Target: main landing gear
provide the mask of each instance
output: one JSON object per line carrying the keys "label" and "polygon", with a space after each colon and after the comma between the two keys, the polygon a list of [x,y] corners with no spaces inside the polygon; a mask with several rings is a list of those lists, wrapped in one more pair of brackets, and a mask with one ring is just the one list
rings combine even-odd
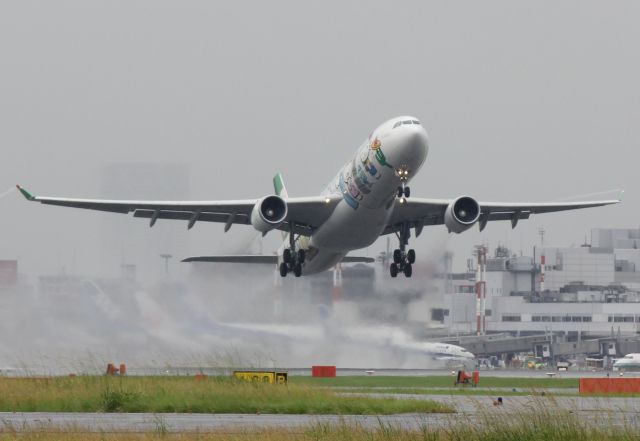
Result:
{"label": "main landing gear", "polygon": [[302,267],[304,263],[305,259],[305,250],[301,249],[296,252],[295,249],[286,248],[283,253],[283,257],[282,261],[279,266],[279,271],[281,276],[284,277],[291,271],[296,277],[300,277],[302,273]]}
{"label": "main landing gear", "polygon": [[289,248],[286,248],[283,252],[282,261],[279,266],[279,272],[281,277],[285,277],[289,272],[293,272],[295,277],[300,277],[302,273],[302,268],[306,257],[306,253],[304,249],[300,249],[296,251],[295,244],[295,238],[292,226],[289,236]]}
{"label": "main landing gear", "polygon": [[390,265],[390,274],[393,278],[397,277],[398,273],[401,272],[408,278],[412,276],[412,264],[415,263],[416,255],[415,251],[412,248],[406,251],[406,247],[408,244],[408,240],[410,236],[410,230],[409,225],[406,223],[402,225],[399,233],[396,233],[400,243],[400,248],[393,251],[393,261]]}

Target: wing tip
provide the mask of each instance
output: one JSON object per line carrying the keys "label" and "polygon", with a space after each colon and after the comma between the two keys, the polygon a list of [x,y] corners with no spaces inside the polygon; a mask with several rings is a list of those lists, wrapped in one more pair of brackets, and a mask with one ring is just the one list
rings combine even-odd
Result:
{"label": "wing tip", "polygon": [[18,184],[16,184],[16,187],[18,190],[25,198],[26,199],[30,201],[34,200],[35,198],[31,193],[22,187]]}

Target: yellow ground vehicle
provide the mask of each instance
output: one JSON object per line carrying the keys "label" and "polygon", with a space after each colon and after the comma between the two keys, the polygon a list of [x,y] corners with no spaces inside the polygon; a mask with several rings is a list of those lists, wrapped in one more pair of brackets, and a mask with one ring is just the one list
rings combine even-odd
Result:
{"label": "yellow ground vehicle", "polygon": [[233,371],[233,377],[247,381],[255,382],[259,382],[273,384],[286,384],[288,380],[288,373],[279,371],[254,371]]}
{"label": "yellow ground vehicle", "polygon": [[544,360],[540,357],[530,357],[528,358],[527,359],[527,368],[530,369],[542,369],[548,365],[543,361]]}

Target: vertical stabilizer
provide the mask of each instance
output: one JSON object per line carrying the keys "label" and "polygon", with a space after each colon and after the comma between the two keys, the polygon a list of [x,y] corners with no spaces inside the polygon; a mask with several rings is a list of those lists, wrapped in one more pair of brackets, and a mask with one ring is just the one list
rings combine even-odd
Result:
{"label": "vertical stabilizer", "polygon": [[277,173],[274,177],[273,180],[274,188],[276,195],[277,195],[283,198],[288,198],[288,194],[285,185],[284,186],[284,181],[281,173]]}

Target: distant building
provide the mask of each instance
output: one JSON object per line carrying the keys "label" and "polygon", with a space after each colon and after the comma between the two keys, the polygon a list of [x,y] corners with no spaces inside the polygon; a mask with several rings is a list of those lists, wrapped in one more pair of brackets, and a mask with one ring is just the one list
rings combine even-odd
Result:
{"label": "distant building", "polygon": [[0,260],[0,287],[10,287],[15,286],[18,282],[18,264],[17,260]]}
{"label": "distant building", "polygon": [[586,285],[604,286],[615,285],[623,285],[628,289],[640,290],[640,243],[640,229],[593,229],[591,244],[576,248],[546,248],[541,251],[546,257],[546,268],[545,289],[552,291],[558,291],[563,287],[574,282],[580,282]]}
{"label": "distant building", "polygon": [[[505,332],[520,335],[550,332],[576,338],[586,336],[606,336],[614,333],[633,334],[640,333],[640,229],[593,229],[591,244],[579,247],[563,248],[551,247],[537,248],[535,257],[514,256],[499,247],[494,257],[487,259],[486,278],[486,333]],[[452,276],[452,288],[440,300],[441,304],[433,306],[432,319],[439,319],[442,325],[451,333],[473,333],[476,329],[476,316],[477,296],[475,292],[475,273],[471,272]],[[544,289],[541,290],[541,271],[544,270]],[[540,266],[544,255],[544,269]]]}

